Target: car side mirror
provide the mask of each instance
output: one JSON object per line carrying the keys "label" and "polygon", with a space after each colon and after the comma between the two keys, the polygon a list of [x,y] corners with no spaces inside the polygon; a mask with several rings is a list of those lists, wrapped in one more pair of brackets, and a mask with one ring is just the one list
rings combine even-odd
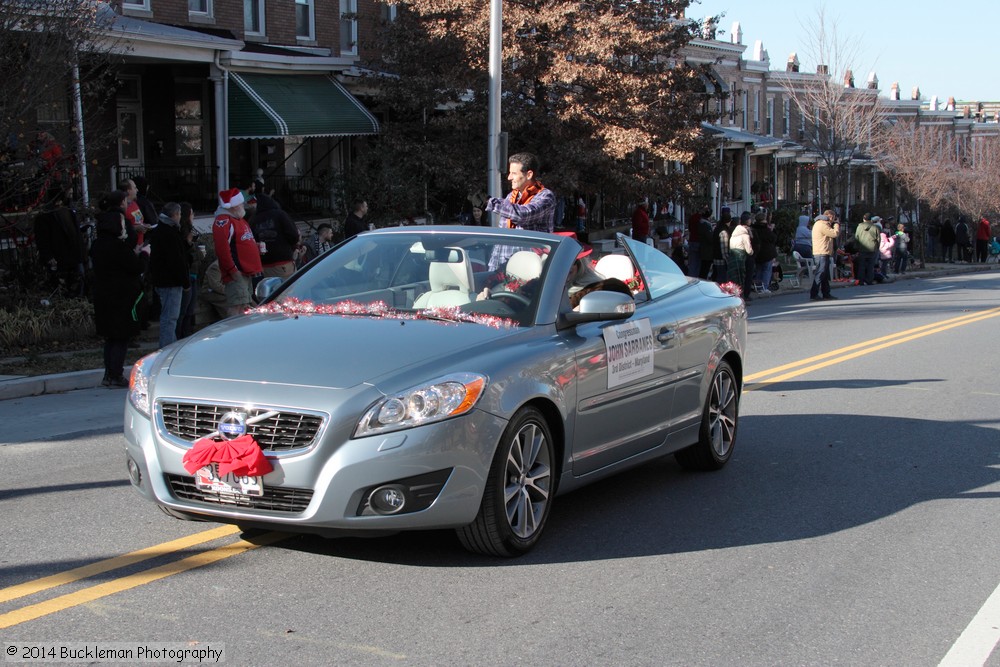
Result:
{"label": "car side mirror", "polygon": [[568,325],[575,325],[586,322],[624,320],[632,316],[635,312],[635,302],[633,297],[615,291],[594,291],[582,297],[577,309],[564,314],[561,319]]}
{"label": "car side mirror", "polygon": [[279,277],[269,277],[261,280],[256,287],[254,293],[257,303],[261,303],[272,296],[278,289],[284,280]]}

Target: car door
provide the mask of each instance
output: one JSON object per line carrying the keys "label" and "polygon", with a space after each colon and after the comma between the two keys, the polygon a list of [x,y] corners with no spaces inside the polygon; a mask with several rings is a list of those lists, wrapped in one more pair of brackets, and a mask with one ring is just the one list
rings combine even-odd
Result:
{"label": "car door", "polygon": [[665,298],[653,301],[639,301],[634,316],[622,321],[579,324],[568,338],[575,349],[578,385],[572,460],[573,475],[583,475],[659,446],[666,440],[671,421],[674,388],[673,384],[678,372],[678,356],[676,348],[676,323]]}

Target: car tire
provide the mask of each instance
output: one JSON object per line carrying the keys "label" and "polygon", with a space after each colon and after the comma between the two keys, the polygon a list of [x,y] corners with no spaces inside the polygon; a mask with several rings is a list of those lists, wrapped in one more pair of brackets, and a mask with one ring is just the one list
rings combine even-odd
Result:
{"label": "car tire", "polygon": [[675,453],[675,458],[682,467],[689,470],[709,471],[721,469],[731,457],[736,441],[739,407],[739,385],[733,370],[727,362],[723,361],[717,367],[710,383],[703,412],[698,443]]}
{"label": "car tire", "polygon": [[554,487],[553,446],[549,427],[542,413],[534,407],[526,407],[516,413],[504,432],[494,456],[478,514],[472,523],[456,530],[463,547],[474,553],[502,557],[515,557],[528,552],[540,538],[549,514]]}

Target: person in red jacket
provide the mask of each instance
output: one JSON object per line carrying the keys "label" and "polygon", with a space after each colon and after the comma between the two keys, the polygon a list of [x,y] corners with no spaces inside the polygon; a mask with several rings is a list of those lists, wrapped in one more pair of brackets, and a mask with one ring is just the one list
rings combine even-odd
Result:
{"label": "person in red jacket", "polygon": [[648,199],[643,198],[638,204],[632,215],[632,238],[638,242],[645,243],[650,231],[650,224],[648,210]]}
{"label": "person in red jacket", "polygon": [[230,316],[241,314],[251,305],[252,278],[262,272],[261,252],[249,225],[243,217],[245,213],[243,193],[236,187],[219,193],[220,205],[216,212],[213,228],[214,248],[219,261],[220,270],[225,287],[228,312]]}
{"label": "person in red jacket", "polygon": [[983,263],[987,262],[989,255],[989,250],[990,242],[992,237],[991,232],[991,224],[987,218],[982,216],[977,226],[976,239],[976,258],[979,263]]}

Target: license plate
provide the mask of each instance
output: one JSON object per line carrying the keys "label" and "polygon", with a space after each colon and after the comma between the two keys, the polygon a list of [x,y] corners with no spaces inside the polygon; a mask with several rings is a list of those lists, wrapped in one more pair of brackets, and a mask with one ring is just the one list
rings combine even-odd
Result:
{"label": "license plate", "polygon": [[220,478],[218,471],[218,463],[212,463],[197,470],[195,474],[196,487],[201,490],[216,493],[253,496],[263,496],[264,490],[261,476],[237,476],[230,472]]}

